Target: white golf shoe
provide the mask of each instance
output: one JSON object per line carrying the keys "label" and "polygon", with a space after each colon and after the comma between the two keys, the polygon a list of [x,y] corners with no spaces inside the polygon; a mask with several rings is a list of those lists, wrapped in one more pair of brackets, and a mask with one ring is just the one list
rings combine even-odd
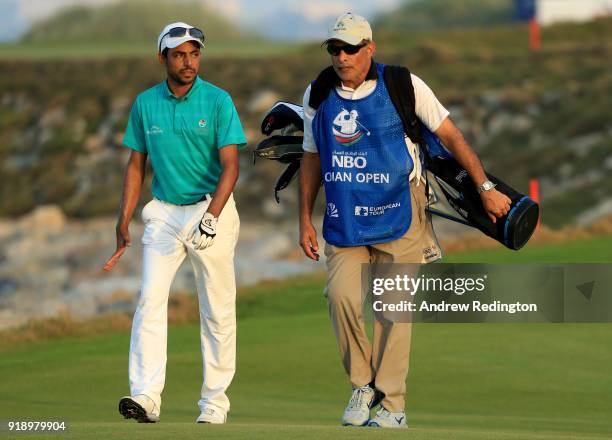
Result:
{"label": "white golf shoe", "polygon": [[404,411],[400,412],[390,412],[381,406],[374,417],[369,421],[368,426],[371,427],[394,428],[407,428],[406,417]]}
{"label": "white golf shoe", "polygon": [[119,411],[125,419],[135,418],[139,423],[152,423],[159,422],[159,416],[160,412],[153,400],[144,394],[133,396],[126,396],[120,399],[119,404]]}
{"label": "white golf shoe", "polygon": [[226,415],[220,411],[212,408],[206,408],[201,412],[200,416],[196,419],[196,423],[224,424],[226,421]]}
{"label": "white golf shoe", "polygon": [[354,389],[350,400],[344,412],[342,419],[342,426],[365,426],[368,422],[371,408],[375,398],[375,390],[368,385],[367,385]]}

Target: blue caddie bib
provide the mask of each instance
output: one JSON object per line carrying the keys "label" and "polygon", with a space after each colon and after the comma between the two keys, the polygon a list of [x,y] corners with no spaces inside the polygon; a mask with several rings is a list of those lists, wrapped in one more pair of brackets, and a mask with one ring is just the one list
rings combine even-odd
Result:
{"label": "blue caddie bib", "polygon": [[378,78],[375,91],[365,98],[354,100],[343,99],[334,88],[317,109],[312,125],[314,138],[320,156],[322,175],[327,205],[323,228],[323,235],[327,243],[341,247],[357,246],[388,242],[399,238],[404,235],[410,226],[412,218],[409,179],[413,164],[406,147],[403,124],[391,100],[383,79],[384,64],[377,64]]}

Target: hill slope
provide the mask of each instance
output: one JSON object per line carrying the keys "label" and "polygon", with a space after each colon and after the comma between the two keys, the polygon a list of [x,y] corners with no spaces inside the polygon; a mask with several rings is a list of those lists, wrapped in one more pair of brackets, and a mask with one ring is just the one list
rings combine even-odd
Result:
{"label": "hill slope", "polygon": [[478,26],[488,27],[510,23],[513,18],[512,0],[407,0],[400,7],[379,16],[373,22],[373,28],[377,31],[412,31],[456,28]]}
{"label": "hill slope", "polygon": [[207,38],[219,41],[238,41],[254,37],[233,23],[194,0],[187,0],[170,2],[158,0],[122,0],[122,1],[98,7],[76,6],[63,9],[52,17],[35,25],[22,39],[22,43],[60,43],[64,44],[77,43],[81,44],[94,43],[107,45],[112,43],[131,44],[142,43],[153,47],[161,29],[168,23],[182,21],[203,29]]}
{"label": "hill slope", "polygon": [[[606,18],[582,24],[556,25],[543,30],[542,50],[536,54],[528,50],[526,25],[513,25],[488,29],[416,32],[377,32],[377,62],[406,65],[429,84],[482,159],[487,170],[525,193],[530,178],[539,178],[544,223],[553,227],[612,213],[610,198],[612,187],[612,128],[608,111],[612,77],[606,59],[612,58],[612,19]],[[120,144],[131,101],[138,92],[162,79],[164,73],[151,55],[148,60],[121,59],[99,60],[91,53],[87,63],[62,60],[15,62],[11,56],[4,56],[0,68],[10,74],[0,75],[0,164],[5,181],[0,190],[0,215],[19,215],[40,204],[57,203],[68,215],[85,217],[116,212],[124,160]],[[264,108],[257,104],[261,97],[300,102],[305,87],[330,60],[318,43],[303,50],[295,47],[288,54],[260,59],[211,58],[206,50],[202,70],[204,78],[231,92],[252,149],[260,139],[259,126]],[[283,202],[278,209],[271,197],[273,183],[281,170],[278,164],[260,161],[253,168],[250,155],[242,154],[241,180],[236,191],[242,214],[295,221],[296,204],[295,184],[283,193]],[[150,39],[146,47],[153,49]]]}

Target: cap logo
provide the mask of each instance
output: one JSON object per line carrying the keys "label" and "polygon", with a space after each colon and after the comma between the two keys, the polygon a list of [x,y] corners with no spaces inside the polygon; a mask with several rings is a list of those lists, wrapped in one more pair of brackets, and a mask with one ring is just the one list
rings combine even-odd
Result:
{"label": "cap logo", "polygon": [[344,22],[338,22],[335,27],[333,31],[346,30],[346,26],[345,26]]}

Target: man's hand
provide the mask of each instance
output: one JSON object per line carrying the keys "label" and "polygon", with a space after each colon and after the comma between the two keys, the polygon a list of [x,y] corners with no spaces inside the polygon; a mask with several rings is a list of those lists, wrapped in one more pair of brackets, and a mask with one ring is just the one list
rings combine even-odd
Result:
{"label": "man's hand", "polygon": [[316,231],[312,225],[312,223],[300,223],[300,245],[303,251],[307,257],[315,261],[319,260],[318,248],[317,235]]}
{"label": "man's hand", "polygon": [[[435,133],[454,156],[459,164],[467,171],[474,183],[478,185],[488,179],[478,157],[466,141],[461,133],[451,120],[447,116]],[[497,218],[501,217],[508,213],[512,201],[505,195],[494,189],[487,190],[480,193],[482,203],[487,214],[493,223],[496,223]]]}
{"label": "man's hand", "polygon": [[217,218],[212,214],[206,211],[201,221],[188,237],[187,240],[192,242],[196,250],[202,250],[212,245],[216,234]]}
{"label": "man's hand", "polygon": [[131,241],[128,227],[134,210],[138,202],[142,185],[144,179],[147,154],[138,152],[133,150],[130,155],[124,178],[122,197],[116,229],[116,251],[106,263],[103,268],[106,271],[110,271],[116,264],[125,251],[127,246],[131,246]]}
{"label": "man's hand", "polygon": [[497,218],[504,216],[509,212],[511,204],[511,200],[504,194],[494,188],[487,191],[483,191],[480,195],[484,208],[492,222],[496,223]]}
{"label": "man's hand", "polygon": [[122,225],[118,224],[116,227],[116,250],[115,252],[106,263],[103,269],[106,271],[110,271],[116,264],[125,251],[127,247],[131,246],[131,239],[129,234],[129,230],[127,225]]}

